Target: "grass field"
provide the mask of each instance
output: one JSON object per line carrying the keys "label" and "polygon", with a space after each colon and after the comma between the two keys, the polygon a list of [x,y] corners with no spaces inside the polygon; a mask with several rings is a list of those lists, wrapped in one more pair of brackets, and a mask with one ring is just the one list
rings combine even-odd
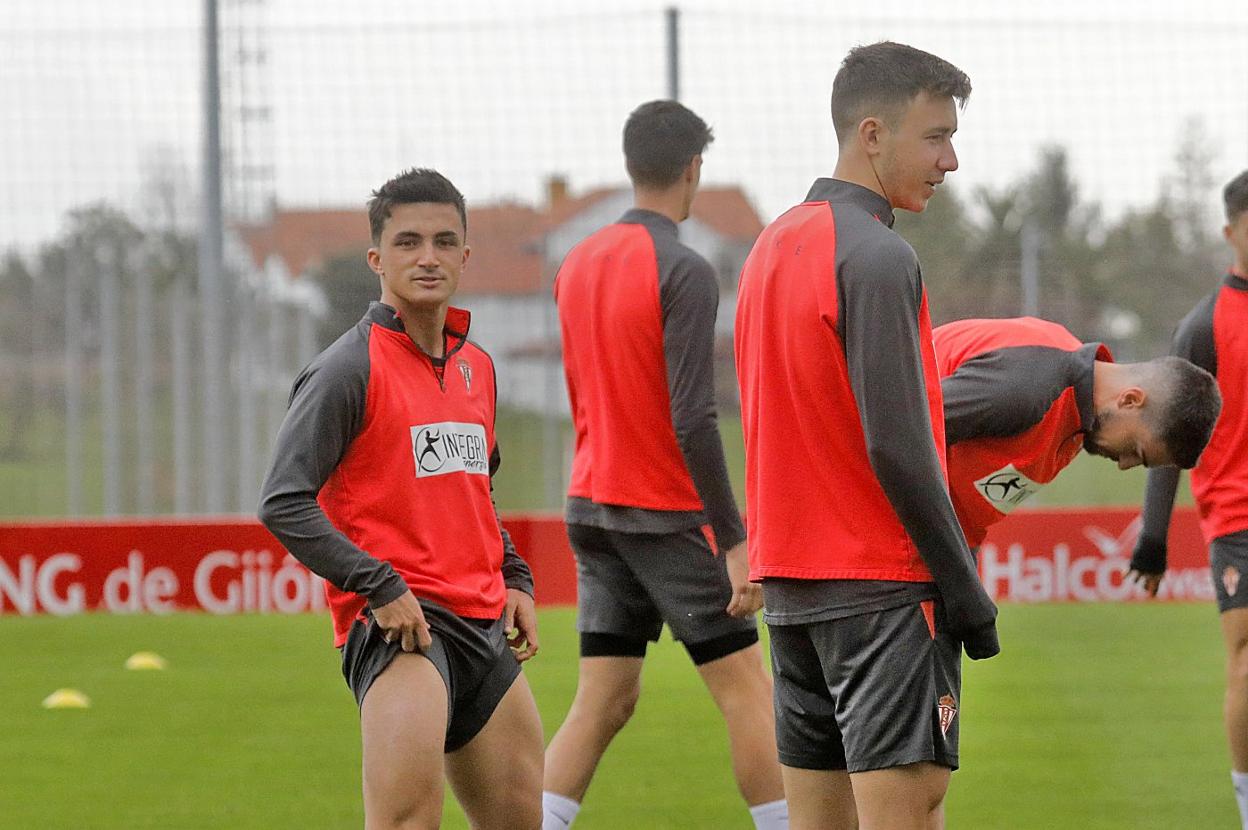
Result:
{"label": "grass field", "polygon": [[[105,616],[0,618],[0,828],[302,828],[361,827],[357,714],[329,643],[329,619],[317,616]],[[1208,605],[1070,605],[1002,607],[1002,656],[984,663],[966,663],[962,713],[963,769],[955,774],[947,808],[951,828],[1210,828],[1236,825],[1220,719],[1222,660],[1216,612]],[[577,828],[750,828],[730,778],[724,728],[679,645],[664,639],[648,658],[638,713],[607,754],[587,798]],[[557,727],[574,691],[576,643],[570,609],[542,611],[542,653],[527,669],[548,734]],[[93,698],[90,710],[42,710],[40,700],[58,687],[77,687]],[[155,650],[170,661],[165,672],[128,672],[121,664],[137,650]],[[449,801],[444,827],[467,826]]]}

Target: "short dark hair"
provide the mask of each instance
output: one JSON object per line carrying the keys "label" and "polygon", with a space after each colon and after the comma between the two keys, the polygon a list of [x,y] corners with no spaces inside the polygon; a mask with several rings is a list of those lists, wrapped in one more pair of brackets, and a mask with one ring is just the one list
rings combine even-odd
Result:
{"label": "short dark hair", "polygon": [[380,243],[382,231],[394,205],[419,203],[451,204],[457,209],[464,227],[465,237],[467,231],[466,206],[464,197],[451,181],[435,170],[424,168],[412,168],[398,174],[372,193],[372,197],[368,204],[368,211],[372,241],[375,245]]}
{"label": "short dark hair", "polygon": [[944,59],[907,45],[888,41],[853,48],[846,56],[834,80],[831,98],[831,113],[838,141],[843,143],[863,119],[871,115],[882,117],[892,125],[908,103],[923,92],[933,97],[951,97],[962,107],[971,94],[971,81],[965,73]]}
{"label": "short dark hair", "polygon": [[630,115],[623,129],[623,146],[628,174],[636,185],[653,188],[665,188],[675,184],[694,156],[701,154],[713,140],[712,130],[700,117],[678,102],[671,100],[656,100],[640,105]]}
{"label": "short dark hair", "polygon": [[1209,440],[1222,407],[1222,399],[1215,379],[1210,373],[1187,360],[1177,357],[1163,357],[1148,362],[1149,370],[1159,382],[1162,405],[1153,416],[1153,426],[1157,435],[1169,450],[1173,464],[1182,469],[1189,469],[1195,466]]}
{"label": "short dark hair", "polygon": [[1248,170],[1245,170],[1227,184],[1223,191],[1223,199],[1228,222],[1233,222],[1243,213],[1248,210]]}

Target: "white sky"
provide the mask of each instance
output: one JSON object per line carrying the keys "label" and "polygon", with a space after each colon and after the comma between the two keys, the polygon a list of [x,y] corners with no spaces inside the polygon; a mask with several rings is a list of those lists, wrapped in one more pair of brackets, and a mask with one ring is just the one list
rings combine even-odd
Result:
{"label": "white sky", "polygon": [[[839,61],[851,45],[890,37],[933,51],[967,70],[975,88],[956,141],[963,167],[949,179],[959,191],[1006,185],[1029,168],[1045,144],[1067,145],[1081,192],[1115,212],[1154,200],[1187,124],[1197,123],[1218,184],[1248,165],[1248,18],[1241,0],[1016,3],[895,0],[881,6],[801,0],[767,2],[688,0],[682,3],[682,99],[717,128],[704,173],[707,182],[742,184],[767,220],[804,195],[810,180],[831,170],[835,152],[826,99]],[[265,73],[250,102],[271,107],[271,124],[250,134],[251,159],[272,165],[275,196],[284,206],[361,206],[371,189],[405,166],[439,166],[477,203],[508,196],[530,201],[540,198],[543,179],[553,171],[569,176],[574,192],[623,180],[618,131],[631,107],[665,93],[663,3],[476,0],[446,2],[375,0],[366,5],[320,0],[221,0],[223,23],[248,15],[267,22]],[[135,208],[143,169],[162,153],[179,160],[185,180],[195,183],[200,138],[199,1],[5,0],[0,45],[0,243],[31,245],[55,232],[67,207],[105,197]]]}

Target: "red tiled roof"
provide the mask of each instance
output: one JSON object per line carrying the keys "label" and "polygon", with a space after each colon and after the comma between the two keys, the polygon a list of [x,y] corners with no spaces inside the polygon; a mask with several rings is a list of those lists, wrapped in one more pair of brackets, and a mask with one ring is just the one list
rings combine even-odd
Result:
{"label": "red tiled roof", "polygon": [[[472,252],[459,289],[465,294],[525,294],[542,290],[548,275],[544,275],[539,242],[541,236],[615,193],[619,188],[599,188],[578,197],[566,198],[544,211],[513,202],[468,209],[469,244]],[[370,239],[367,216],[363,210],[290,210],[277,212],[269,225],[236,227],[260,267],[272,256],[279,256],[295,279],[333,255],[369,247]],[[724,236],[749,243],[759,234],[764,226],[739,187],[708,187],[699,190],[692,206],[691,215]]]}
{"label": "red tiled roof", "polygon": [[691,215],[725,237],[751,244],[763,230],[764,225],[740,187],[725,187],[705,187],[698,190],[691,207]]}

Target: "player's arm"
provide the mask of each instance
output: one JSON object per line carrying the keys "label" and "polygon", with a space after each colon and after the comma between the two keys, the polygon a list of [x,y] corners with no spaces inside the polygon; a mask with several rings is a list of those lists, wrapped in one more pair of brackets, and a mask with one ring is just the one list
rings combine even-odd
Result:
{"label": "player's arm", "polygon": [[982,586],[950,501],[932,432],[919,339],[921,283],[912,252],[900,244],[895,251],[882,251],[857,263],[851,279],[838,279],[837,329],[845,348],[849,377],[860,415],[870,463],[885,494],[932,575],[943,600],[953,634],[962,640],[971,659],[988,658],[1000,651],[995,626],[996,608]]}
{"label": "player's arm", "polygon": [[[504,611],[504,622],[509,644],[520,663],[537,654],[539,646],[534,598],[534,583],[530,567],[518,553],[511,537],[501,520],[495,504],[495,515],[503,545],[503,560],[501,569],[507,590],[507,599]],[[496,443],[490,457],[491,499],[493,503],[493,477],[501,463],[501,456]]]}
{"label": "player's arm", "polygon": [[[1141,530],[1132,555],[1128,577],[1143,585],[1149,596],[1155,596],[1167,566],[1168,549],[1167,540],[1175,499],[1182,472],[1175,466],[1151,468],[1147,477],[1141,521]],[[1172,354],[1187,359],[1216,376],[1216,358],[1213,335],[1213,297],[1199,305],[1179,323],[1173,339]]]}
{"label": "player's arm", "polygon": [[717,421],[714,376],[715,325],[719,300],[718,282],[711,267],[701,258],[685,257],[669,273],[661,276],[661,301],[663,316],[663,341],[672,419],[677,441],[720,551],[725,554],[734,593],[727,611],[739,617],[751,615],[762,605],[761,586],[749,582],[744,526],[732,492]]}
{"label": "player's arm", "polygon": [[341,590],[364,595],[380,626],[404,639],[404,647],[419,645],[422,649],[430,643],[420,606],[394,567],[360,549],[332,524],[317,501],[318,493],[346,453],[363,423],[368,364],[320,359],[312,363],[294,382],[288,411],[279,431],[271,465],[262,488],[258,517],[291,554],[312,571]]}
{"label": "player's arm", "polygon": [[1046,371],[1045,361],[1066,360],[1067,354],[1054,349],[1036,348],[994,350],[967,360],[941,382],[944,405],[946,441],[949,445],[972,439],[1019,435],[1039,423],[1065,387],[1061,371]]}

